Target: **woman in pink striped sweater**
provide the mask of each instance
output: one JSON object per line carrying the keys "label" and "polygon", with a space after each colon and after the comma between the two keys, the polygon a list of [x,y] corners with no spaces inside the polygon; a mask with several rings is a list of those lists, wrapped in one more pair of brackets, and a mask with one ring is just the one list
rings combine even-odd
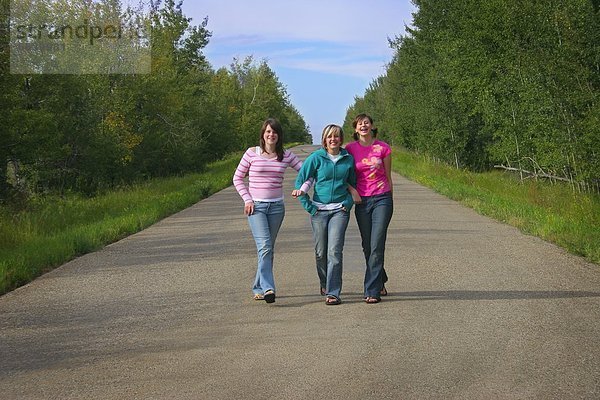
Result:
{"label": "woman in pink striped sweater", "polygon": [[[256,276],[252,290],[255,300],[264,300],[268,303],[273,303],[275,299],[275,288],[273,272],[273,261],[275,240],[283,220],[285,212],[283,186],[284,173],[287,167],[291,167],[298,171],[302,164],[299,158],[291,152],[283,149],[283,134],[281,125],[276,119],[270,118],[263,123],[260,134],[260,145],[246,150],[233,176],[233,182],[236,189],[244,201],[244,212],[248,217],[248,221],[256,244],[258,256],[258,263]],[[248,176],[249,187],[243,181]]]}

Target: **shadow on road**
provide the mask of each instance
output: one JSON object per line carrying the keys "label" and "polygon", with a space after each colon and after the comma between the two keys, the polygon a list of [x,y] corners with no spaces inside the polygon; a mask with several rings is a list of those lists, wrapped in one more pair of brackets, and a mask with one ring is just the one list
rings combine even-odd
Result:
{"label": "shadow on road", "polygon": [[[499,300],[528,300],[551,299],[580,298],[591,298],[600,297],[600,292],[580,291],[483,291],[461,290],[451,290],[447,291],[428,291],[406,292],[389,292],[388,296],[382,299],[384,303],[404,301],[458,300],[464,301]],[[316,294],[290,295],[282,295],[277,298],[281,300],[286,299],[296,299],[299,300],[292,303],[277,304],[281,307],[300,307],[304,305],[312,304],[319,300],[320,296],[317,292]],[[343,303],[347,304],[363,302],[363,293],[355,292],[343,292]]]}
{"label": "shadow on road", "polygon": [[428,291],[406,292],[390,292],[385,301],[433,300],[523,300],[546,299],[575,298],[592,297],[600,297],[600,292],[580,291],[484,291],[453,290],[447,291]]}

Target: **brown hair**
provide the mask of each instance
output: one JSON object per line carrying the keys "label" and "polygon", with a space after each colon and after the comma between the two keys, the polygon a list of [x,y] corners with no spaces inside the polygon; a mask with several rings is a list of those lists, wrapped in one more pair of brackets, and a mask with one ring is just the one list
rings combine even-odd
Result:
{"label": "brown hair", "polygon": [[[373,120],[371,116],[367,114],[363,113],[357,115],[354,119],[352,123],[352,126],[355,130],[359,121],[361,121],[366,118],[369,119],[370,123],[373,124]],[[377,128],[373,128],[372,127],[371,132],[374,138],[376,137],[377,133]],[[358,140],[359,136],[357,132],[355,131],[354,130],[353,136],[354,140]]]}
{"label": "brown hair", "polygon": [[272,130],[277,133],[278,137],[276,144],[275,149],[277,156],[277,161],[282,161],[284,156],[283,141],[283,130],[281,125],[277,119],[273,118],[269,118],[264,121],[261,129],[259,138],[260,146],[263,152],[266,152],[265,146],[264,135],[266,128],[270,126]]}

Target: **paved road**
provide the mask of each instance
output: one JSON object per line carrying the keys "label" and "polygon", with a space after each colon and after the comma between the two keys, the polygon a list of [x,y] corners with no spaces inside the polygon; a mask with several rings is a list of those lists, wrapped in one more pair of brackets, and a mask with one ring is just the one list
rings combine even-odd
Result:
{"label": "paved road", "polygon": [[[367,305],[362,300],[362,256],[355,221],[349,226],[345,254],[343,305],[328,307],[319,295],[308,216],[294,199],[287,199],[287,214],[278,241],[276,260],[277,302],[271,305],[252,300],[250,288],[255,271],[255,250],[239,198],[232,186],[139,233],[69,263],[26,286],[0,298],[0,399],[13,399],[463,399],[600,399],[600,267],[568,254],[557,247],[482,216],[395,174],[395,210],[386,251],[390,294],[381,304]],[[314,147],[302,146],[294,150],[304,156]],[[294,174],[289,171],[286,194],[290,192]]]}

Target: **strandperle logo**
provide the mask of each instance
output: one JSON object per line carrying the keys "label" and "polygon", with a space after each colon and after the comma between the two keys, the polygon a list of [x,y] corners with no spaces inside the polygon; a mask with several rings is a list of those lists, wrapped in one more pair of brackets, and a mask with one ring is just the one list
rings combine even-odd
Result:
{"label": "strandperle logo", "polygon": [[12,0],[10,18],[10,72],[16,74],[143,74],[150,73],[151,63],[151,54],[148,16],[128,8],[124,11],[118,1],[101,4],[82,0],[77,1],[34,1]]}
{"label": "strandperle logo", "polygon": [[[21,40],[39,40],[47,38],[51,40],[80,39],[87,40],[91,46],[99,39],[122,39],[124,30],[122,25],[115,25],[111,24],[101,25],[94,25],[90,24],[88,19],[84,19],[83,23],[74,27],[70,25],[58,26],[47,25],[45,24],[39,26],[29,25],[19,25],[15,27],[16,31],[16,39]],[[129,35],[134,35],[138,40],[147,37],[139,29],[127,30]]]}

